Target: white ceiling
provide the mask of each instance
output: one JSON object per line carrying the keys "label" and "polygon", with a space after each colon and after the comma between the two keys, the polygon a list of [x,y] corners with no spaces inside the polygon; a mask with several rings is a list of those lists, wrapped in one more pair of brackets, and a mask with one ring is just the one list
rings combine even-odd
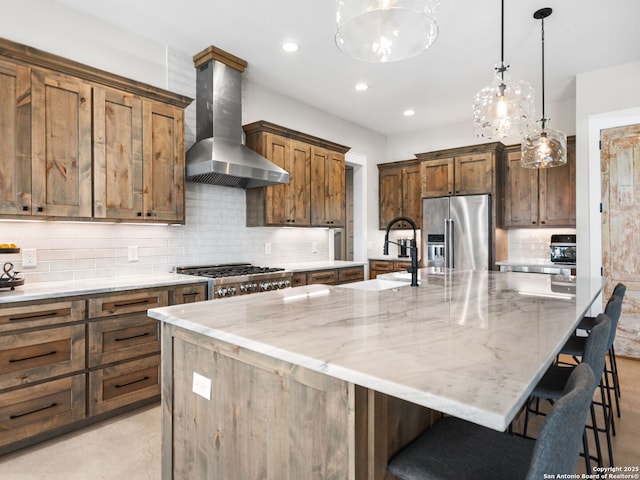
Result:
{"label": "white ceiling", "polygon": [[[192,55],[212,44],[248,61],[247,75],[250,80],[382,134],[389,135],[471,120],[471,105],[473,94],[492,80],[494,66],[500,59],[500,0],[441,0],[439,12],[439,37],[429,49],[412,59],[386,64],[372,64],[350,59],[335,47],[335,0],[56,0],[61,3]],[[553,13],[545,22],[546,104],[575,98],[575,75],[640,59],[640,0],[506,0],[505,5],[505,61],[511,65],[511,77],[529,81],[537,91],[536,108],[541,111],[541,66],[540,21],[533,19],[533,12],[542,7],[553,7]],[[285,39],[295,39],[301,47],[296,54],[287,54],[279,47]],[[362,80],[371,86],[367,92],[355,92],[354,85]],[[408,108],[416,110],[414,117],[403,117],[403,111]]]}

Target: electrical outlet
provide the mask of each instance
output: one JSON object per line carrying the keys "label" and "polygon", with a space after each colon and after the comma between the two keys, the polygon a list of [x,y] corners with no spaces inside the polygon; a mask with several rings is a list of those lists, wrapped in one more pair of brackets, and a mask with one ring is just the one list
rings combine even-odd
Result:
{"label": "electrical outlet", "polygon": [[33,268],[37,267],[37,253],[36,249],[22,249],[22,268]]}
{"label": "electrical outlet", "polygon": [[194,371],[193,374],[192,387],[192,391],[198,395],[208,400],[212,399],[211,398],[211,390],[212,380]]}
{"label": "electrical outlet", "polygon": [[317,242],[312,242],[312,253],[318,253],[318,246]]}
{"label": "electrical outlet", "polygon": [[264,246],[264,253],[268,255],[272,254],[271,253],[271,243],[265,243]]}
{"label": "electrical outlet", "polygon": [[128,249],[128,262],[137,262],[139,258],[138,251],[138,246],[129,246]]}

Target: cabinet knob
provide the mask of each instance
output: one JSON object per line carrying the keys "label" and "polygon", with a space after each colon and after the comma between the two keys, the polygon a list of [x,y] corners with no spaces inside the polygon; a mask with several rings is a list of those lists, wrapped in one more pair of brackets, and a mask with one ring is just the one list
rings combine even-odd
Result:
{"label": "cabinet knob", "polygon": [[539,223],[544,224],[545,224],[545,221],[542,221]]}
{"label": "cabinet knob", "polygon": [[23,205],[22,207],[21,205],[21,210],[24,211],[28,211],[29,209],[29,207],[25,205]]}
{"label": "cabinet knob", "polygon": [[531,221],[533,222],[531,223],[535,225],[536,223],[536,221]]}
{"label": "cabinet knob", "polygon": [[146,213],[147,218],[148,217],[151,217],[152,216],[152,212],[150,211]]}
{"label": "cabinet knob", "polygon": [[37,212],[43,212],[44,208],[40,206],[38,207],[37,208]]}
{"label": "cabinet knob", "polygon": [[137,212],[137,216],[140,217],[142,217],[142,212]]}

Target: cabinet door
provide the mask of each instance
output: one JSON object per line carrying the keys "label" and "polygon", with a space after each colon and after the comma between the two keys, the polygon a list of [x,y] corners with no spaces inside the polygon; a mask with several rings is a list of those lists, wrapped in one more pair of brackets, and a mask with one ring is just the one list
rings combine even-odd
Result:
{"label": "cabinet door", "polygon": [[35,215],[73,217],[91,217],[92,213],[92,127],[91,86],[81,80],[45,71],[32,70],[32,203]]}
{"label": "cabinet door", "polygon": [[455,195],[479,194],[492,193],[492,175],[493,171],[492,158],[492,154],[486,153],[484,154],[477,154],[463,155],[455,158],[455,166],[454,170],[455,174]]}
{"label": "cabinet door", "polygon": [[[397,217],[402,215],[402,173],[401,168],[379,168],[379,229],[385,229],[390,221]],[[398,224],[395,228],[401,228]]]}
{"label": "cabinet door", "polygon": [[152,221],[163,221],[179,223],[184,222],[184,182],[185,156],[183,138],[184,125],[183,120],[184,112],[180,108],[158,102],[144,101],[142,118],[143,124],[143,146],[144,208],[143,217]]}
{"label": "cabinet door", "polygon": [[[265,187],[265,223],[269,225],[282,225],[288,222],[285,209],[286,200],[289,195],[291,183],[288,185],[282,184]],[[278,166],[288,171],[290,175],[290,182],[297,181],[292,171],[288,170],[290,167],[288,159],[289,153],[289,144],[286,138],[267,133],[265,136],[265,145],[264,152],[260,152],[271,161]]]}
{"label": "cabinet door", "polygon": [[307,285],[318,284],[336,285],[338,282],[338,277],[337,273],[335,269],[329,270],[323,270],[315,271],[307,273]]}
{"label": "cabinet door", "polygon": [[444,158],[446,159],[423,161],[421,165],[422,197],[425,198],[446,196],[454,194],[454,158]]}
{"label": "cabinet door", "polygon": [[0,171],[0,214],[31,214],[31,153],[30,148],[31,126],[30,110],[31,94],[30,72],[28,68],[0,61],[0,140],[0,157],[2,164]]}
{"label": "cabinet door", "polygon": [[576,219],[575,152],[575,142],[569,142],[567,146],[567,164],[563,166],[543,169],[539,170],[539,221],[541,226],[560,226],[575,227]]}
{"label": "cabinet door", "polygon": [[287,157],[289,168],[284,168],[290,173],[290,182],[288,186],[288,194],[285,198],[285,211],[286,223],[293,224],[297,226],[309,226],[311,221],[310,204],[311,162],[311,146],[307,144],[293,140],[289,140],[289,153]]}
{"label": "cabinet door", "polygon": [[413,166],[402,168],[402,200],[403,210],[402,215],[411,218],[416,224],[418,228],[421,228],[422,220],[421,176],[420,165]]}
{"label": "cabinet door", "polygon": [[94,91],[93,101],[94,105],[93,118],[94,146],[94,214],[95,218],[128,219],[142,218],[143,206],[142,124],[142,101],[133,95],[96,87]]}
{"label": "cabinet door", "polygon": [[344,223],[346,203],[345,192],[345,160],[343,154],[318,147],[313,147],[311,159],[311,183],[310,187],[311,201],[311,224],[315,226],[342,227]]}
{"label": "cabinet door", "polygon": [[364,267],[352,267],[348,268],[343,268],[338,270],[338,283],[341,284],[356,282],[364,280]]}
{"label": "cabinet door", "polygon": [[170,304],[172,305],[190,303],[206,300],[207,292],[207,287],[206,283],[201,283],[201,284],[176,287],[172,288],[170,292]]}
{"label": "cabinet door", "polygon": [[521,154],[520,149],[508,152],[506,164],[506,173],[505,177],[506,183],[504,203],[504,227],[526,227],[537,226],[538,222],[538,169],[529,169],[521,167]]}
{"label": "cabinet door", "polygon": [[370,279],[375,279],[378,274],[389,273],[394,271],[394,261],[373,260],[369,262],[370,275]]}

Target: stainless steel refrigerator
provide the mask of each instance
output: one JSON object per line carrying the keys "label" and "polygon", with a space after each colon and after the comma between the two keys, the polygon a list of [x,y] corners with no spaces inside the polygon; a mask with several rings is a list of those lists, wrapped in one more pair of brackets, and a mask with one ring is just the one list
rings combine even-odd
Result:
{"label": "stainless steel refrigerator", "polygon": [[423,222],[421,235],[422,239],[423,253],[427,266],[441,266],[459,269],[480,270],[490,270],[492,265],[491,250],[491,197],[487,195],[472,195],[466,196],[431,198],[423,200]]}

